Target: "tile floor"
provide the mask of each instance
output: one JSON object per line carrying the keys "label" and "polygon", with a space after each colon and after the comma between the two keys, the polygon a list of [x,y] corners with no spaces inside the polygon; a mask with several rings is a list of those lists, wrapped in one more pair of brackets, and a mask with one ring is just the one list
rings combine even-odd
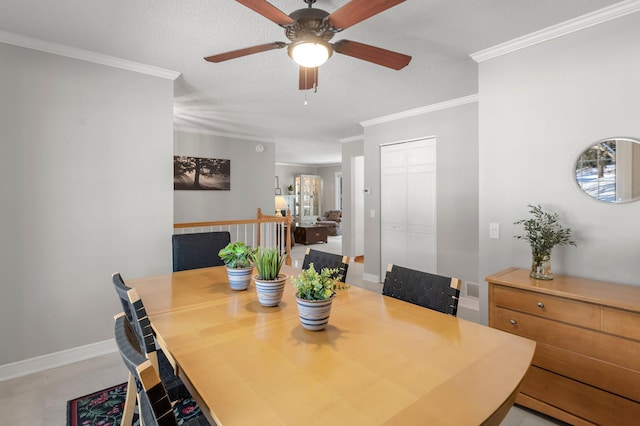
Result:
{"label": "tile floor", "polygon": [[[127,381],[127,373],[118,352],[63,366],[22,377],[0,382],[0,426],[44,426],[57,425],[62,426],[66,424],[66,402],[70,399]],[[540,426],[563,425],[563,423],[516,406],[512,408],[502,424],[504,426]],[[341,237],[330,237],[327,244],[309,246],[297,245],[292,249],[292,266],[300,267],[306,248],[311,247],[319,250],[337,253],[341,253]],[[382,284],[362,280],[363,264],[350,262],[347,280],[350,284],[364,287],[373,291],[381,292]],[[463,317],[463,312],[458,316]]]}

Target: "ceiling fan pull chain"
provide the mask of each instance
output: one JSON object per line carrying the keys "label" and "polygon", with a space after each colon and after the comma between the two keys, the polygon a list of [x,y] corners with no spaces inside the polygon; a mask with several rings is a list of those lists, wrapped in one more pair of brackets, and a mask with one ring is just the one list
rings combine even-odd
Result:
{"label": "ceiling fan pull chain", "polygon": [[[305,83],[304,87],[307,88],[308,88],[308,78],[307,80],[308,72],[308,68],[304,68],[304,73]],[[304,106],[308,106],[307,95],[308,90],[304,90]]]}
{"label": "ceiling fan pull chain", "polygon": [[314,70],[314,93],[317,93],[318,85],[318,67],[315,67]]}

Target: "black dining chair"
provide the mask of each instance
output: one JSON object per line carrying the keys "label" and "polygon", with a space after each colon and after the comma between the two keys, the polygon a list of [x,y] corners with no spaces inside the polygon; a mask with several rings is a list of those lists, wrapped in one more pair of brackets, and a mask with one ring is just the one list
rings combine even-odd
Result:
{"label": "black dining chair", "polygon": [[414,270],[396,265],[389,264],[386,271],[382,294],[391,297],[451,315],[456,317],[461,284],[461,279],[442,276],[420,271]]}
{"label": "black dining chair", "polygon": [[[192,396],[177,374],[174,364],[161,349],[157,348],[155,336],[144,306],[136,290],[127,286],[119,273],[113,273],[112,281],[121,303],[125,315],[132,326],[137,340],[144,353],[159,374],[172,401],[180,400]],[[130,375],[122,424],[130,424],[130,419],[133,415],[133,408],[135,404],[135,387],[132,391],[133,379]]]}
{"label": "black dining chair", "polygon": [[219,250],[223,248],[230,243],[230,233],[226,231],[217,231],[213,232],[194,233],[184,234],[176,234],[172,236],[173,272],[185,270],[224,265],[224,263],[218,255]]}
{"label": "black dining chair", "polygon": [[[165,425],[178,425],[172,402],[165,387],[151,361],[147,359],[137,339],[136,333],[124,313],[115,316],[115,327],[114,331],[116,343],[122,358],[135,384],[134,390],[137,389],[137,397],[140,417],[144,426]],[[185,421],[181,425],[194,426],[206,426],[211,425],[198,408],[198,415]]]}
{"label": "black dining chair", "polygon": [[345,282],[347,275],[349,263],[349,257],[336,254],[328,253],[307,248],[301,269],[308,269],[310,264],[314,263],[314,268],[318,273],[324,268],[338,269],[337,274],[334,274],[334,278],[341,282]]}

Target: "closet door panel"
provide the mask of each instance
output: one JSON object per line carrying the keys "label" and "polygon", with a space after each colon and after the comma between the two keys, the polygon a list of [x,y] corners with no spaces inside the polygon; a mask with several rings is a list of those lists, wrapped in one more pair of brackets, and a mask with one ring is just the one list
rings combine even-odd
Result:
{"label": "closet door panel", "polygon": [[385,199],[381,206],[381,219],[384,221],[383,224],[395,223],[405,225],[406,221],[407,202],[406,173],[393,168],[385,174],[381,182],[381,191],[385,195]]}
{"label": "closet door panel", "polygon": [[388,224],[382,228],[381,240],[385,246],[381,247],[384,254],[382,269],[386,271],[386,268],[389,263],[400,265],[406,265],[408,253],[406,226],[395,224]]}

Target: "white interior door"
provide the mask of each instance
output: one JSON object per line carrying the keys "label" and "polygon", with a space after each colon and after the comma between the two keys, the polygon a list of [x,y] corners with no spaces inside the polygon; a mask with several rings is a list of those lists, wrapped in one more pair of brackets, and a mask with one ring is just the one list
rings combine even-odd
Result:
{"label": "white interior door", "polygon": [[435,159],[436,153],[435,140],[406,143],[408,164],[407,171],[407,197],[408,251],[408,268],[436,273],[436,166]]}
{"label": "white interior door", "polygon": [[435,138],[381,146],[381,277],[383,277],[389,263],[429,272],[436,273],[437,258],[436,219],[436,144]]}
{"label": "white interior door", "polygon": [[381,239],[381,277],[383,277],[386,266],[390,263],[402,265],[406,264],[407,254],[407,165],[406,150],[403,144],[382,146],[381,149]]}

